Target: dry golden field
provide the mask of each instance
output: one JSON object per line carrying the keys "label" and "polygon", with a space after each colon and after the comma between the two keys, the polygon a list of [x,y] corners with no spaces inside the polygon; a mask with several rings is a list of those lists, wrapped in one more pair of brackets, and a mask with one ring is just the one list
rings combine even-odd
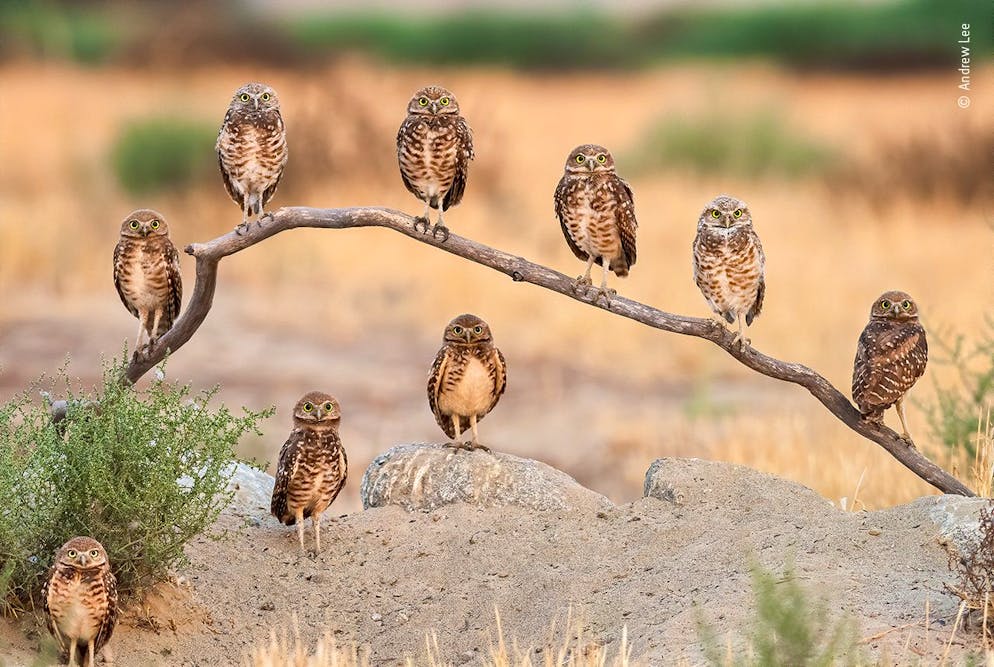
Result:
{"label": "dry golden field", "polygon": [[[102,355],[113,356],[134,334],[134,321],[120,305],[110,278],[110,257],[121,219],[134,207],[155,207],[167,217],[177,246],[223,234],[241,219],[216,174],[194,190],[131,198],[120,189],[107,165],[110,147],[124,121],[153,113],[177,113],[219,124],[232,91],[247,80],[266,80],[279,90],[289,134],[291,159],[274,205],[380,205],[415,213],[421,210],[395,174],[394,138],[410,93],[427,82],[440,82],[455,91],[475,134],[476,154],[465,201],[445,218],[454,232],[576,275],[582,268],[565,245],[552,211],[552,194],[568,151],[578,143],[600,142],[621,155],[639,145],[649,126],[660,116],[775,109],[790,126],[859,160],[873,160],[882,145],[911,138],[942,139],[966,127],[978,127],[989,101],[977,90],[970,110],[956,108],[956,78],[944,73],[883,77],[787,72],[760,65],[684,65],[627,74],[523,74],[497,69],[400,69],[344,60],[333,66],[305,71],[210,69],[189,72],[83,68],[62,64],[5,65],[1,70],[0,153],[0,395],[7,397],[72,354],[72,373],[92,381]],[[358,478],[372,456],[399,442],[440,438],[424,399],[424,380],[444,325],[455,314],[472,311],[488,320],[509,363],[509,393],[482,425],[483,439],[495,448],[548,461],[617,501],[636,498],[647,463],[658,456],[694,456],[742,463],[802,482],[835,501],[858,494],[859,505],[877,509],[932,492],[879,448],[847,430],[801,389],[752,374],[709,343],[658,332],[433,250],[383,229],[290,232],[224,261],[215,307],[199,334],[169,362],[168,375],[201,387],[219,382],[228,405],[278,406],[263,438],[243,443],[243,454],[273,461],[289,425],[288,408],[308,389],[323,387],[341,397],[353,478],[339,503],[342,512],[357,508]],[[702,205],[721,191],[748,201],[767,255],[767,305],[750,332],[754,346],[770,355],[810,365],[848,394],[854,346],[874,298],[886,289],[901,288],[917,297],[928,329],[953,328],[969,335],[989,312],[994,273],[991,213],[946,196],[923,200],[900,193],[881,204],[813,180],[749,179],[676,171],[631,176],[639,222],[639,261],[618,292],[669,311],[705,317],[707,309],[691,278],[689,249]],[[935,362],[914,392],[915,401],[931,401],[935,382],[952,381]],[[951,466],[927,441],[925,417],[913,406],[909,422],[921,448]],[[184,257],[187,295],[192,288],[192,262]]]}

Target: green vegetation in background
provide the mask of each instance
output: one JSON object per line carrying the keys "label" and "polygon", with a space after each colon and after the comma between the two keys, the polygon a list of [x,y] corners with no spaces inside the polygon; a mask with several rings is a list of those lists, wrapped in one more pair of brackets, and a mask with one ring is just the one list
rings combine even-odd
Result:
{"label": "green vegetation in background", "polygon": [[[965,335],[957,335],[951,338],[941,332],[930,334],[930,363],[951,366],[955,371],[955,382],[947,387],[935,382],[936,392],[935,401],[925,406],[930,435],[950,450],[965,449],[971,459],[977,454],[978,428],[986,428],[986,417],[994,410],[994,318],[988,317],[986,321],[986,330],[979,332],[979,341],[968,345]],[[980,431],[980,437],[986,436]]]}
{"label": "green vegetation in background", "polygon": [[130,122],[123,128],[112,151],[112,166],[119,182],[130,194],[143,194],[160,190],[175,189],[201,182],[205,175],[210,172],[216,162],[215,145],[217,129],[213,123],[194,121],[171,117],[151,117]]}
{"label": "green vegetation in background", "polygon": [[54,425],[48,407],[26,392],[0,406],[0,611],[30,607],[30,597],[38,593],[56,550],[67,540],[78,535],[92,536],[103,544],[124,595],[157,582],[184,559],[183,545],[210,526],[231,498],[227,488],[235,444],[273,411],[234,416],[225,408],[209,408],[214,390],[192,396],[190,388],[157,381],[142,392],[120,381],[123,364],[106,365],[102,387],[90,393],[74,391],[64,370],[57,390],[71,405],[65,419]]}
{"label": "green vegetation in background", "polygon": [[723,640],[700,612],[697,622],[698,635],[706,661],[714,667],[789,665],[796,667],[824,667],[862,664],[858,643],[859,637],[855,621],[848,617],[832,620],[825,603],[811,601],[798,580],[792,564],[788,564],[782,576],[754,564],[751,569],[752,585],[755,604],[755,614],[748,624],[749,641],[747,651],[737,647],[735,655],[729,655]]}
{"label": "green vegetation in background", "polygon": [[108,59],[123,42],[119,28],[104,13],[87,7],[65,6],[49,3],[0,1],[0,23],[3,27],[3,37],[0,52],[26,54],[43,58],[60,58],[88,64],[98,64]]}
{"label": "green vegetation in background", "polygon": [[753,178],[771,175],[794,177],[820,173],[832,165],[837,155],[833,150],[792,131],[777,115],[769,112],[759,112],[735,117],[708,115],[697,117],[666,117],[650,128],[639,142],[619,160],[624,171],[638,174],[662,169],[689,168],[701,173],[724,173]]}

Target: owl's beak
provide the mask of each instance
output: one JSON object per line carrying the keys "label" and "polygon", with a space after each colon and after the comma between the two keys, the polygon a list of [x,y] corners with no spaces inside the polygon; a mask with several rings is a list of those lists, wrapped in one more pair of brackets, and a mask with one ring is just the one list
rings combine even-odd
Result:
{"label": "owl's beak", "polygon": [[252,99],[254,99],[254,105],[256,110],[260,109],[259,108],[260,101],[258,96],[256,96]]}
{"label": "owl's beak", "polygon": [[471,342],[471,333],[469,329],[464,330],[464,336],[466,340],[467,343]]}
{"label": "owl's beak", "polygon": [[82,567],[86,567],[86,566],[88,562],[88,557],[86,553],[80,553],[78,556],[78,560],[80,564]]}
{"label": "owl's beak", "polygon": [[439,109],[439,105],[438,102],[432,102],[431,105],[431,109],[432,113],[437,114]]}
{"label": "owl's beak", "polygon": [[725,228],[730,228],[732,225],[733,221],[731,217],[727,215],[726,215],[724,216],[723,217],[722,222]]}

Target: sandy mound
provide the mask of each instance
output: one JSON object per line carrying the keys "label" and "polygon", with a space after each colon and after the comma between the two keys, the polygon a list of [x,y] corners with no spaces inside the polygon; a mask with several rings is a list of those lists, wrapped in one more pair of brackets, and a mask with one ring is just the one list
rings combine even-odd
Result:
{"label": "sandy mound", "polygon": [[[981,501],[935,496],[879,513],[843,513],[805,487],[738,466],[695,460],[662,459],[654,463],[646,478],[646,498],[627,505],[538,510],[510,503],[496,508],[457,503],[410,513],[395,503],[327,521],[325,551],[317,556],[299,556],[294,530],[278,524],[267,514],[271,477],[240,467],[238,500],[217,522],[218,536],[198,538],[187,548],[191,564],[168,598],[140,613],[134,609],[112,641],[117,665],[216,665],[236,663],[252,645],[297,620],[303,639],[312,641],[329,628],[340,642],[366,647],[376,665],[400,664],[407,655],[423,656],[425,632],[436,631],[443,658],[455,664],[474,664],[494,642],[494,610],[499,608],[506,635],[522,645],[544,644],[551,622],[561,623],[570,604],[594,641],[615,647],[625,625],[634,654],[658,664],[700,660],[695,620],[701,612],[722,633],[741,635],[751,607],[750,562],[779,570],[790,557],[804,586],[836,610],[857,618],[869,654],[935,658],[941,655],[957,608],[940,590],[949,577],[944,542],[968,538]],[[26,663],[37,640],[24,637],[28,621],[3,628],[0,640],[13,642],[11,665]],[[448,452],[408,448],[394,462],[421,455],[441,465]],[[480,466],[520,466],[519,460],[472,455]],[[466,460],[459,463],[467,474],[483,474]],[[966,649],[954,642],[951,657],[963,656]],[[930,602],[930,628],[924,628],[926,601]],[[403,485],[389,485],[398,503]],[[442,475],[430,465],[424,475]]]}

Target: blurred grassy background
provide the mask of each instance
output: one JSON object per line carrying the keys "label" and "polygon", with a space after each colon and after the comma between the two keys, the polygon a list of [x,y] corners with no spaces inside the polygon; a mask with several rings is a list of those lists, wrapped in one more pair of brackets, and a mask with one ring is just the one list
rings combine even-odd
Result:
{"label": "blurred grassy background", "polygon": [[[750,336],[763,352],[812,366],[847,392],[855,343],[873,299],[885,289],[904,288],[919,300],[927,327],[974,335],[989,311],[994,273],[989,199],[992,140],[989,90],[974,89],[969,110],[956,107],[959,23],[975,25],[975,83],[989,77],[987,8],[978,2],[746,3],[705,5],[636,3],[627,13],[596,2],[579,12],[555,3],[537,12],[493,3],[487,11],[417,2],[360,14],[351,3],[314,14],[312,3],[226,2],[222,3],[0,3],[0,147],[7,163],[0,176],[0,389],[6,397],[71,356],[81,381],[98,378],[100,354],[116,355],[135,328],[112,288],[110,259],[121,219],[134,207],[153,207],[165,214],[177,246],[214,237],[241,220],[216,171],[212,140],[233,91],[247,80],[264,80],[280,91],[291,158],[273,205],[379,205],[419,212],[397,175],[394,139],[411,92],[430,82],[453,89],[474,132],[477,152],[465,201],[446,218],[456,232],[570,273],[583,269],[567,249],[552,211],[552,194],[570,148],[593,141],[612,148],[634,189],[639,220],[639,261],[619,292],[670,311],[705,316],[707,309],[691,278],[689,250],[700,208],[719,191],[748,201],[768,255],[768,301]],[[930,490],[876,447],[847,431],[801,390],[753,375],[702,341],[667,336],[506,278],[380,230],[299,230],[225,260],[213,311],[196,337],[169,361],[168,375],[205,387],[220,381],[226,403],[279,408],[262,439],[243,442],[244,454],[273,461],[289,427],[289,408],[302,393],[318,386],[339,395],[345,409],[343,435],[354,471],[340,508],[356,509],[359,476],[372,456],[396,443],[440,438],[424,397],[424,382],[445,322],[470,310],[488,319],[510,366],[509,392],[481,428],[486,442],[499,449],[545,460],[618,501],[638,497],[645,468],[655,456],[699,456],[743,463],[801,481],[834,500],[854,495],[873,508],[908,500]],[[934,362],[913,396],[927,404],[937,383],[956,381],[952,370]],[[921,410],[909,415],[920,447],[950,466],[955,456],[928,442]],[[193,264],[183,256],[187,294],[192,290]]]}

